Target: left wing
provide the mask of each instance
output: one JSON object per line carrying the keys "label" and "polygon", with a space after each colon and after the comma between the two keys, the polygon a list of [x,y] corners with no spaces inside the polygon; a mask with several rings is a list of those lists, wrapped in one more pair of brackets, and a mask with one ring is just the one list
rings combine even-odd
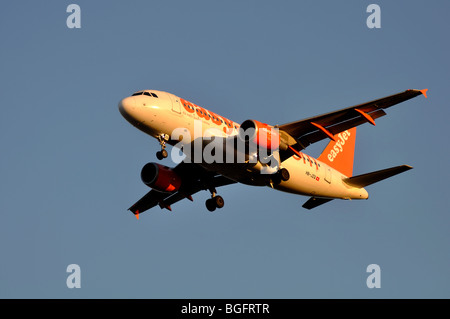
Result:
{"label": "left wing", "polygon": [[175,167],[174,171],[183,179],[183,183],[180,189],[174,193],[166,193],[157,191],[152,189],[138,201],[128,209],[139,219],[139,214],[158,205],[163,209],[164,208],[171,210],[171,205],[185,198],[187,198],[192,201],[192,195],[201,190],[206,190],[235,183],[236,182],[221,175],[206,170],[197,164],[191,163],[186,163],[182,162]]}
{"label": "left wing", "polygon": [[297,141],[300,149],[304,149],[309,145],[328,137],[332,139],[334,135],[351,128],[367,122],[376,125],[374,120],[385,115],[384,109],[388,108],[392,106],[410,99],[422,94],[426,97],[427,88],[423,90],[409,90],[376,100],[353,106],[329,113],[277,126],[280,130],[286,132]]}

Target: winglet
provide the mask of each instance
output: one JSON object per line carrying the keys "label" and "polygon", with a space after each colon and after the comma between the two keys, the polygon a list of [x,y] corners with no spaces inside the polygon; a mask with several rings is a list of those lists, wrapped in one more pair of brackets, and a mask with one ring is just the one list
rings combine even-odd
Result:
{"label": "winglet", "polygon": [[134,213],[136,217],[138,221],[139,219],[139,211],[138,209],[135,213],[134,211]]}
{"label": "winglet", "polygon": [[425,96],[423,97],[427,98],[427,93],[428,89],[424,89],[422,90],[419,91]]}

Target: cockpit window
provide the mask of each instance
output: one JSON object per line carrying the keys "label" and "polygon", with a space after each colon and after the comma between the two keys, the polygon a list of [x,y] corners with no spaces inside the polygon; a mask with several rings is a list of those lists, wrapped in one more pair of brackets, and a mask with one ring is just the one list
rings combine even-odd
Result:
{"label": "cockpit window", "polygon": [[155,93],[143,91],[138,91],[140,92],[137,92],[133,94],[132,95],[132,96],[145,95],[151,97],[153,97],[158,98],[158,97]]}

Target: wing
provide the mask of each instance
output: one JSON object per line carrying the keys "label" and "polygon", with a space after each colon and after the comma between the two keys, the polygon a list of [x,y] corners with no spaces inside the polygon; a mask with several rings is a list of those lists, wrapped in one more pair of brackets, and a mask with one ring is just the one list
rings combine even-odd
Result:
{"label": "wing", "polygon": [[236,182],[221,175],[206,170],[199,165],[194,163],[186,163],[182,162],[175,167],[174,170],[183,180],[183,184],[179,191],[172,193],[165,193],[154,190],[151,190],[138,201],[128,209],[139,219],[139,214],[158,205],[163,209],[164,208],[171,210],[171,205],[185,198],[187,198],[192,201],[192,195],[201,190],[205,190],[236,183]]}
{"label": "wing", "polygon": [[350,107],[333,112],[277,126],[280,130],[285,132],[297,140],[299,146],[302,150],[309,145],[325,138],[331,138],[335,135],[341,132],[364,123],[368,122],[375,125],[375,119],[387,115],[383,110],[392,106],[410,99],[422,94],[426,97],[427,88],[423,90],[409,90],[379,99]]}

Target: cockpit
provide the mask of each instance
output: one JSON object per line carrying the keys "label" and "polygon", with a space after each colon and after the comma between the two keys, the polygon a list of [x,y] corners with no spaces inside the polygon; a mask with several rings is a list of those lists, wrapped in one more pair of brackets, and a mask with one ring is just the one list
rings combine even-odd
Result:
{"label": "cockpit", "polygon": [[158,97],[155,93],[151,92],[143,91],[139,91],[133,94],[132,95],[132,96],[145,95],[151,97],[153,97],[158,98]]}

